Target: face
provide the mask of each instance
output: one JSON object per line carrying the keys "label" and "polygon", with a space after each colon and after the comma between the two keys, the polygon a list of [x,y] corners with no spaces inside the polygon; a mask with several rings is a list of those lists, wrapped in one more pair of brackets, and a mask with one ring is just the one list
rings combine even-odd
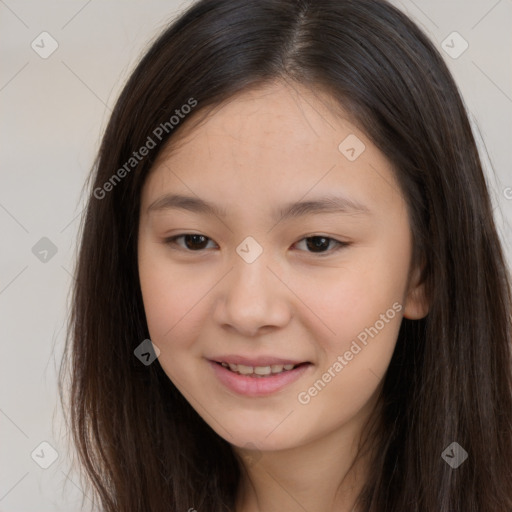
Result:
{"label": "face", "polygon": [[160,351],[158,362],[171,380],[212,429],[236,447],[255,446],[261,451],[294,448],[343,430],[348,425],[362,419],[372,403],[392,356],[402,316],[419,319],[426,314],[421,285],[411,264],[412,240],[406,205],[389,162],[354,124],[335,110],[332,98],[301,87],[274,84],[236,96],[213,112],[204,123],[180,134],[182,139],[178,149],[160,157],[146,180],[142,193],[138,245],[140,283],[151,340]]}

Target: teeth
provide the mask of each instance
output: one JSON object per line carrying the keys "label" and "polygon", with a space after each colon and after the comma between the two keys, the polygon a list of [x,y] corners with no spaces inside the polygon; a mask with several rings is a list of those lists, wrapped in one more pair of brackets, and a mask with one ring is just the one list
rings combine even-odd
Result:
{"label": "teeth", "polygon": [[251,366],[247,366],[239,364],[238,367],[238,372],[241,374],[245,375],[252,374],[253,372],[253,367]]}
{"label": "teeth", "polygon": [[222,362],[221,365],[226,368],[228,368],[232,371],[244,375],[263,376],[267,376],[271,374],[277,374],[286,371],[292,370],[296,366],[292,364],[264,366],[257,366],[255,367],[238,364],[229,363]]}
{"label": "teeth", "polygon": [[271,374],[271,367],[269,366],[265,366],[267,367],[255,367],[254,369],[254,373],[257,375],[267,375]]}

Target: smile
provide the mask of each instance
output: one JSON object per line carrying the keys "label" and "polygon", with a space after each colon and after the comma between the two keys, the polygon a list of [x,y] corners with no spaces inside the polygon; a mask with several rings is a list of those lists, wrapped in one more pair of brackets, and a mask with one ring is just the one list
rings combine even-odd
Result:
{"label": "smile", "polygon": [[240,364],[236,364],[223,362],[219,364],[233,372],[243,375],[247,375],[255,377],[265,377],[271,375],[277,374],[294,369],[299,365],[290,364],[282,365],[277,364],[268,366],[248,366]]}
{"label": "smile", "polygon": [[264,366],[248,366],[240,364],[214,361],[210,360],[209,363],[218,381],[225,387],[237,394],[252,397],[260,397],[276,393],[288,386],[300,378],[314,366],[310,362],[295,364],[276,364]]}

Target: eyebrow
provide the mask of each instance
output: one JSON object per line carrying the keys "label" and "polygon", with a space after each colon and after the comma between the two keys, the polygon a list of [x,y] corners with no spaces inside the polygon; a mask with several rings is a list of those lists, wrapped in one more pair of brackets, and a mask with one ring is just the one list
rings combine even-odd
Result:
{"label": "eyebrow", "polygon": [[[283,220],[300,217],[312,214],[332,213],[357,214],[371,214],[371,210],[363,204],[351,198],[340,196],[327,195],[312,200],[295,202],[286,204],[275,211],[273,216],[278,219]],[[226,218],[227,216],[225,209],[218,205],[197,197],[175,194],[169,194],[159,198],[150,205],[147,209],[147,213],[171,209],[179,209],[207,215],[214,215],[220,217]]]}

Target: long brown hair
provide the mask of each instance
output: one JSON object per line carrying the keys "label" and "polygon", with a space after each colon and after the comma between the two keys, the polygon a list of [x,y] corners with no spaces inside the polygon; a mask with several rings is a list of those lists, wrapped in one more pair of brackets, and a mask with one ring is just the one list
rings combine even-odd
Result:
{"label": "long brown hair", "polygon": [[[283,80],[327,91],[351,114],[373,143],[390,159],[408,205],[414,241],[414,261],[422,261],[430,308],[424,320],[403,319],[396,348],[382,387],[379,447],[357,506],[363,512],[510,512],[512,508],[512,410],[511,297],[508,272],[497,233],[482,166],[463,102],[443,59],[422,31],[400,11],[382,0],[200,0],[183,13],[149,48],[121,93],[108,124],[93,172],[91,194],[83,221],[68,337],[60,380],[62,399],[86,482],[106,512],[233,511],[241,469],[230,445],[207,425],[174,386],[157,361],[145,367],[134,355],[134,350],[148,335],[138,277],[136,249],[141,187],[160,150],[174,141],[184,125],[241,91],[270,81]],[[468,452],[468,460],[454,470],[440,455],[454,441]],[[195,103],[194,112],[174,123],[171,119],[177,109]],[[153,146],[145,157],[131,161],[138,149],[149,144],[149,136]]]}

